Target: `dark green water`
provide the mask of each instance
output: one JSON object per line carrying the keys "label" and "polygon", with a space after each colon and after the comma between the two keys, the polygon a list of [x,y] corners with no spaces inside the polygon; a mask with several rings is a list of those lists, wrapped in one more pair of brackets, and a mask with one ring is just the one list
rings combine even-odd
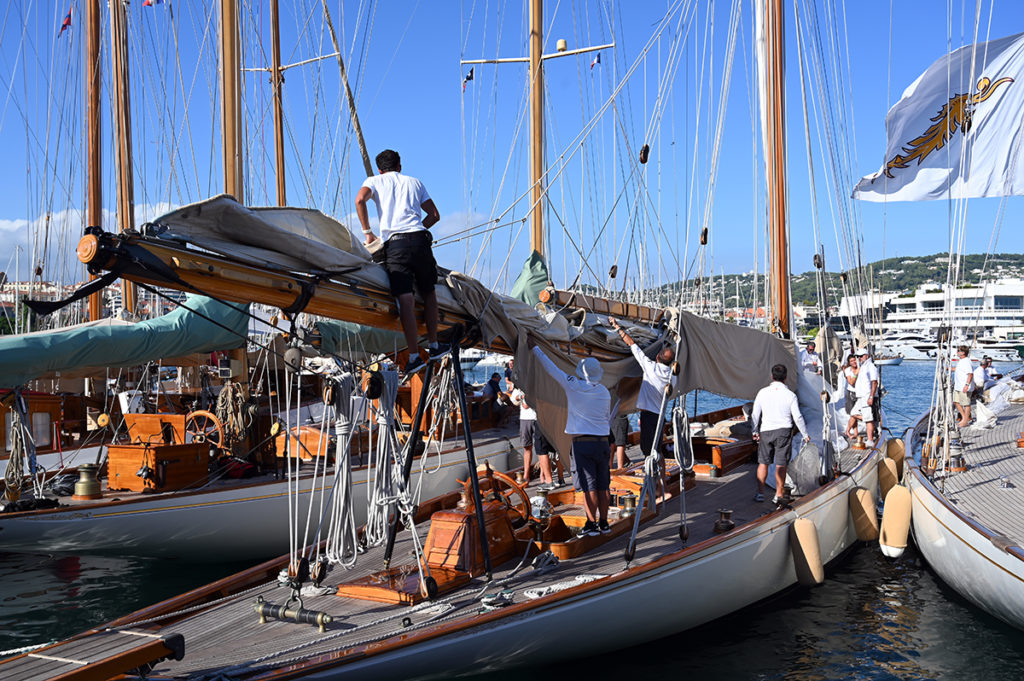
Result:
{"label": "dark green water", "polygon": [[[830,679],[1024,679],[1024,634],[979,611],[943,585],[911,549],[898,561],[885,560],[875,547],[864,544],[829,572],[824,586],[809,590],[795,590],[699,629],[639,647],[544,670],[545,674],[585,675],[595,679],[623,679],[655,676],[676,678],[821,680]],[[122,557],[20,555],[0,553],[0,651],[61,638],[247,567],[239,564],[197,565]],[[897,435],[928,406],[933,366],[926,363],[908,363],[882,370],[890,394],[886,401],[889,428]],[[670,594],[684,608],[687,600],[701,597],[696,593]],[[488,676],[491,680],[524,678],[522,671]],[[713,399],[701,395],[700,407],[714,408]],[[571,632],[560,632],[568,646],[572,645]],[[608,626],[617,626],[611,613]]]}

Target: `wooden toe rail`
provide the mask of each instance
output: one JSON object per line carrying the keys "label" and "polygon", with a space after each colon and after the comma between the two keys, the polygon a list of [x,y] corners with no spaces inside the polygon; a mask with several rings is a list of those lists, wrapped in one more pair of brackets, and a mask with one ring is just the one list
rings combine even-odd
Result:
{"label": "wooden toe rail", "polygon": [[184,654],[184,637],[179,634],[161,635],[138,630],[103,631],[67,641],[0,662],[0,677],[6,681],[104,681],[166,658],[182,659]]}

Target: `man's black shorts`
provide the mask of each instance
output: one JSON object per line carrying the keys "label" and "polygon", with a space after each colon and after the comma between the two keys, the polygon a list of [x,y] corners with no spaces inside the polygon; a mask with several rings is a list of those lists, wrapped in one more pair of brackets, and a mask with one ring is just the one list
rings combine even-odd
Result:
{"label": "man's black shorts", "polygon": [[778,466],[784,466],[788,465],[793,439],[792,428],[761,431],[758,445],[758,463],[766,465],[774,463]]}
{"label": "man's black shorts", "polygon": [[598,491],[609,491],[610,487],[609,444],[605,441],[574,441],[572,445],[572,458],[575,466],[572,472],[574,485],[578,489],[583,492]]}
{"label": "man's black shorts", "polygon": [[432,236],[426,229],[417,232],[394,234],[384,243],[385,253],[384,264],[389,276],[390,288],[393,295],[397,296],[415,291],[421,295],[433,290],[437,280],[437,265],[431,250]]}
{"label": "man's black shorts", "polygon": [[622,446],[624,447],[628,445],[628,434],[630,426],[626,415],[619,415],[612,421],[611,430],[611,443],[615,446]]}

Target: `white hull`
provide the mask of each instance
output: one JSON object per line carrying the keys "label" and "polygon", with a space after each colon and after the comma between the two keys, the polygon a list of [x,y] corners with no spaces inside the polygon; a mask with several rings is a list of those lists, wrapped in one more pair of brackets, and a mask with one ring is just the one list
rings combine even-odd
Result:
{"label": "white hull", "polygon": [[1024,550],[1019,546],[1011,546],[1006,550],[997,547],[992,540],[997,535],[961,512],[946,500],[907,456],[909,467],[904,479],[911,492],[913,537],[921,553],[940,578],[965,598],[992,615],[1020,629],[1024,629]]}
{"label": "white hull", "polygon": [[[440,637],[410,635],[406,646],[372,645],[361,652],[362,660],[302,675],[310,679],[378,680],[382,678],[424,679],[481,673],[523,665],[542,665],[636,645],[690,629],[754,604],[798,583],[790,546],[789,526],[799,517],[812,519],[817,529],[822,561],[826,564],[836,559],[857,542],[848,502],[849,491],[858,484],[877,494],[877,464],[882,455],[874,451],[851,474],[798,501],[790,512],[774,514],[749,524],[734,534],[723,535],[589,584],[565,591],[542,604],[516,614],[486,613]],[[567,632],[568,637],[555,635],[550,632]],[[668,513],[677,512],[674,503]]]}
{"label": "white hull", "polygon": [[[79,503],[50,510],[0,516],[0,545],[4,551],[102,553],[179,558],[194,561],[255,560],[287,552],[288,523],[287,484],[283,479],[207,491],[185,492],[146,496],[114,504]],[[443,452],[439,470],[423,476],[420,499],[427,499],[456,489],[457,479],[466,479],[469,470],[464,449]],[[486,461],[496,470],[507,471],[512,446],[509,440],[503,437],[484,440],[474,448],[478,465]],[[357,500],[366,498],[367,468],[358,468],[353,471],[353,490]],[[301,510],[308,507],[311,478],[302,480]],[[365,503],[356,503],[356,523],[361,526],[366,520]],[[416,487],[420,475],[418,466],[414,466],[412,489]],[[437,459],[432,457],[427,470],[437,468]],[[310,532],[315,532],[316,522],[314,518]],[[108,498],[116,498],[116,493],[107,493]]]}
{"label": "white hull", "polygon": [[901,364],[903,360],[903,357],[898,356],[894,357],[879,358],[877,357],[872,360],[876,366],[897,366]]}
{"label": "white hull", "polygon": [[[37,455],[36,459],[37,465],[46,471],[57,471],[67,467],[72,467],[82,464],[96,462],[103,446],[97,445],[83,448],[70,452],[51,452]],[[0,461],[0,478],[5,474],[9,459],[4,457]]]}

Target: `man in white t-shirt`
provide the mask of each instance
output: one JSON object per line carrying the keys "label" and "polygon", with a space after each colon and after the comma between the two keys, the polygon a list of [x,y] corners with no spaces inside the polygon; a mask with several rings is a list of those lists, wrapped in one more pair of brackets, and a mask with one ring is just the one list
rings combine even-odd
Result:
{"label": "man in white t-shirt", "polygon": [[[369,224],[367,202],[372,199],[377,205],[384,257],[383,264],[388,273],[391,291],[398,301],[401,324],[410,356],[404,372],[409,375],[426,365],[419,353],[419,339],[415,314],[414,289],[422,297],[424,309],[424,321],[427,328],[430,360],[442,357],[450,350],[447,346],[438,343],[438,307],[434,288],[437,280],[437,265],[431,250],[432,238],[428,229],[439,221],[439,212],[420,180],[403,174],[400,155],[392,150],[385,150],[375,157],[379,173],[366,179],[356,196],[356,211],[368,246],[377,239]],[[421,218],[421,208],[427,215]]]}
{"label": "man in white t-shirt", "polygon": [[992,361],[990,357],[985,355],[978,367],[974,369],[973,375],[974,389],[974,395],[975,399],[982,399],[985,391],[991,388],[997,382],[991,369]]}
{"label": "man in white t-shirt", "polygon": [[877,397],[879,378],[878,370],[871,360],[868,349],[864,348],[858,351],[858,365],[854,387],[855,401],[847,428],[847,434],[853,437],[857,436],[858,428],[857,421],[862,420],[865,424],[868,446],[874,445],[877,412],[875,408]]}
{"label": "man in white t-shirt", "polygon": [[530,483],[534,451],[537,450],[541,487],[553,488],[550,458],[547,451],[534,445],[538,437],[536,411],[528,404],[524,391],[518,388],[513,388],[510,397],[512,403],[520,407],[520,429],[521,445],[523,449],[524,475],[524,486]]}
{"label": "man in white t-shirt", "polygon": [[618,323],[616,319],[610,319],[611,324],[622,340],[630,349],[642,371],[643,377],[637,400],[637,406],[640,411],[641,454],[646,457],[655,449],[661,454],[661,443],[655,443],[662,398],[669,383],[676,384],[672,372],[672,365],[675,360],[675,350],[670,346],[666,346],[659,351],[656,360],[649,357]]}
{"label": "man in white t-shirt", "polygon": [[810,341],[806,344],[806,348],[800,352],[800,360],[802,369],[817,374],[821,374],[821,361],[820,356],[816,351],[816,342]]}
{"label": "man in white t-shirt", "polygon": [[962,428],[969,427],[972,415],[971,404],[971,394],[974,388],[973,377],[974,370],[969,355],[969,348],[965,345],[960,345],[957,350],[958,358],[954,371],[953,399],[954,405],[960,416],[957,426]]}

